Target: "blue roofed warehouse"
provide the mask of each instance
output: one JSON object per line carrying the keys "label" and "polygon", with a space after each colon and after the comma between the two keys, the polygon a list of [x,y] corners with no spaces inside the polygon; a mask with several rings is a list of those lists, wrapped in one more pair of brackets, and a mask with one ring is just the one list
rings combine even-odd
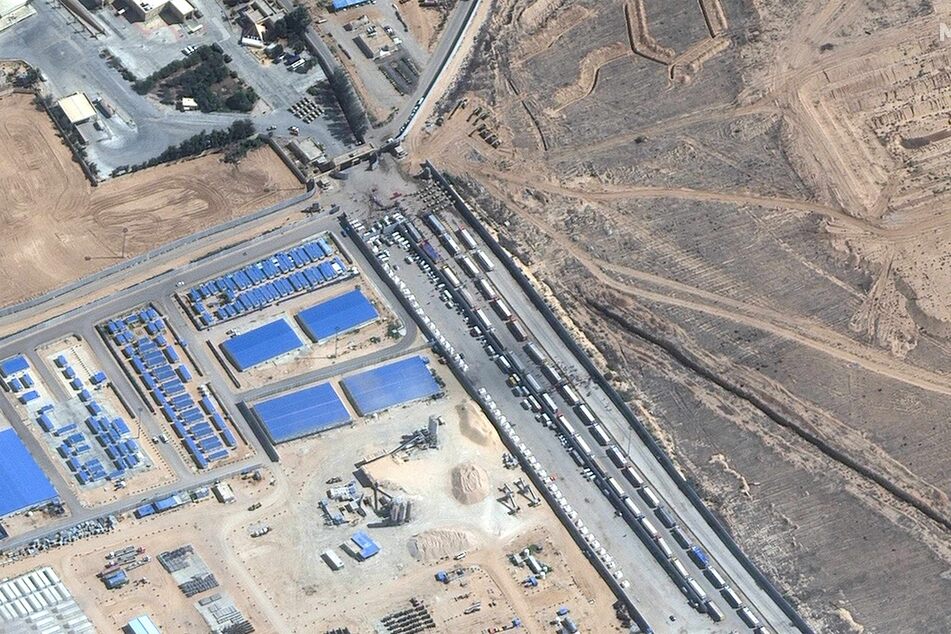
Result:
{"label": "blue roofed warehouse", "polygon": [[222,343],[221,347],[228,359],[240,372],[264,362],[300,348],[303,344],[297,334],[284,319],[279,319],[247,332],[236,336]]}
{"label": "blue roofed warehouse", "polygon": [[9,428],[0,431],[0,517],[21,511],[57,498],[57,492],[13,429]]}
{"label": "blue roofed warehouse", "polygon": [[400,360],[344,378],[340,383],[359,414],[364,416],[387,409],[393,406],[438,394],[440,390],[424,358],[418,355]]}
{"label": "blue roofed warehouse", "polygon": [[280,396],[255,404],[252,409],[264,427],[266,432],[273,443],[280,443],[319,432],[348,423],[352,418],[330,383],[324,383]]}
{"label": "blue roofed warehouse", "polygon": [[335,336],[358,328],[377,319],[379,315],[376,309],[363,294],[360,289],[355,289],[322,302],[300,312],[296,318],[305,333],[315,342],[321,343],[331,339]]}

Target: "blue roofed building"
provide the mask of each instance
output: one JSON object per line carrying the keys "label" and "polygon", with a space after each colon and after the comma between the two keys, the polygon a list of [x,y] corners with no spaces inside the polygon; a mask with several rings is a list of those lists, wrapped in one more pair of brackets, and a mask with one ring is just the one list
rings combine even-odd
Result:
{"label": "blue roofed building", "polygon": [[314,342],[321,343],[327,341],[338,335],[351,331],[374,321],[379,318],[379,313],[359,289],[355,289],[315,305],[300,312],[296,318],[302,329]]}
{"label": "blue roofed building", "polygon": [[289,393],[255,404],[252,409],[272,442],[276,444],[330,429],[350,422],[351,416],[331,384],[325,383]]}
{"label": "blue roofed building", "polygon": [[435,395],[441,391],[431,372],[425,359],[419,356],[414,356],[397,361],[344,378],[341,382],[343,389],[359,414],[365,416],[405,403]]}
{"label": "blue roofed building", "polygon": [[254,366],[302,347],[303,343],[291,326],[283,319],[279,319],[234,337],[222,343],[221,347],[229,361],[240,371],[244,371]]}
{"label": "blue roofed building", "polygon": [[0,376],[7,377],[13,374],[27,370],[29,365],[25,357],[21,355],[19,355],[0,362]]}
{"label": "blue roofed building", "polygon": [[371,0],[333,0],[332,7],[334,11],[339,11],[369,3]]}
{"label": "blue roofed building", "polygon": [[26,447],[12,428],[0,430],[0,518],[56,499],[58,495],[52,484],[33,458]]}
{"label": "blue roofed building", "polygon": [[358,548],[358,555],[361,560],[365,560],[379,553],[380,549],[379,545],[363,531],[357,531],[352,537],[351,539]]}

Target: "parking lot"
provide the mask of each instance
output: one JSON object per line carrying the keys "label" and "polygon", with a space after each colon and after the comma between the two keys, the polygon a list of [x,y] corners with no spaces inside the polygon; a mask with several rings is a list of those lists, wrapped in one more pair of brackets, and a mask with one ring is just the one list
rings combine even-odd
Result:
{"label": "parking lot", "polygon": [[[261,133],[271,127],[285,134],[290,126],[299,126],[302,135],[312,136],[325,145],[330,155],[346,151],[346,139],[321,116],[306,124],[289,112],[288,108],[305,94],[306,88],[325,80],[319,66],[304,74],[288,71],[283,65],[266,66],[239,43],[241,27],[223,21],[221,10],[213,0],[195,0],[194,4],[202,10],[204,29],[189,34],[180,25],[166,25],[147,32],[140,23],[131,23],[105,9],[95,13],[106,29],[105,35],[94,38],[78,25],[74,17],[56,1],[44,0],[33,4],[38,14],[0,33],[0,57],[22,58],[42,70],[48,79],[42,90],[58,98],[81,90],[91,99],[102,97],[114,106],[117,114],[110,118],[100,117],[104,127],[103,139],[87,147],[90,160],[98,165],[102,174],[109,174],[115,167],[142,162],[159,154],[167,147],[205,130],[228,127],[235,119],[250,117]],[[181,56],[185,47],[217,43],[232,59],[231,68],[258,93],[261,101],[250,116],[239,113],[182,112],[135,93],[130,84],[101,55],[105,48],[140,79]]]}

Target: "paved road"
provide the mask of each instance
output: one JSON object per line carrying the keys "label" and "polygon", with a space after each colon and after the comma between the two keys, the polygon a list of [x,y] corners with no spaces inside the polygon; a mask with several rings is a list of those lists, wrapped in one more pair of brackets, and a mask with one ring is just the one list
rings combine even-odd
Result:
{"label": "paved road", "polygon": [[[200,380],[209,384],[242,434],[256,452],[258,461],[265,454],[238,411],[236,397],[223,373],[215,369],[215,363],[171,298],[181,281],[187,286],[229,271],[326,230],[339,230],[336,220],[328,216],[315,217],[309,221],[277,230],[183,267],[162,274],[125,291],[92,303],[53,319],[28,328],[14,336],[0,340],[0,359],[35,350],[42,345],[74,333],[82,335],[92,347],[100,363],[126,401],[138,410],[147,429],[153,436],[168,431],[167,426],[143,407],[142,400],[95,331],[95,326],[112,317],[147,303],[153,303],[168,317],[170,326],[187,342],[202,375]],[[102,515],[123,506],[119,503],[92,509],[83,509],[32,433],[28,431],[13,407],[5,398],[0,398],[0,411],[11,422],[53,482],[72,514],[68,521],[54,524],[59,527]],[[171,445],[160,447],[160,451],[179,477],[179,482],[157,490],[162,493],[196,486],[231,470],[230,466],[196,474]],[[362,363],[371,364],[413,347],[417,333],[414,322],[397,306],[397,314],[407,327],[407,335],[393,346],[361,358]],[[51,531],[48,527],[7,542],[13,545]],[[395,299],[383,292],[387,301],[395,305]],[[345,367],[357,367],[357,362],[348,362]]]}
{"label": "paved road", "polygon": [[[240,33],[237,26],[223,24],[218,9],[205,9],[205,31],[178,39],[147,38],[139,27],[104,11],[96,12],[106,29],[106,35],[95,38],[76,26],[74,18],[57,2],[35,1],[36,15],[0,33],[0,57],[22,59],[42,69],[50,80],[41,87],[58,98],[76,91],[84,91],[91,99],[102,95],[117,108],[117,116],[102,119],[106,129],[102,139],[89,145],[89,159],[98,164],[103,175],[109,174],[115,167],[142,162],[159,154],[170,145],[176,144],[204,130],[224,128],[239,118],[251,118],[261,132],[273,125],[284,134],[289,126],[299,126],[303,135],[314,136],[333,155],[346,151],[347,145],[331,129],[328,121],[321,117],[307,125],[288,112],[287,108],[306,94],[305,89],[324,78],[318,67],[306,75],[288,72],[284,67],[264,67],[239,43]],[[107,48],[122,59],[136,75],[142,77],[173,60],[182,58],[181,49],[188,45],[212,44],[216,42],[231,56],[233,69],[265,99],[252,114],[181,112],[135,93],[130,84],[100,56],[100,51]],[[214,7],[215,3],[209,0],[197,0]]]}
{"label": "paved road", "polygon": [[[522,398],[514,396],[506,382],[508,376],[486,352],[482,343],[468,334],[469,327],[455,307],[449,308],[436,298],[432,282],[416,266],[401,266],[398,274],[421,304],[426,314],[458,353],[462,353],[469,366],[467,374],[477,387],[484,388],[490,393],[501,411],[515,426],[521,440],[556,480],[559,488],[573,508],[578,511],[585,524],[618,563],[618,567],[632,583],[629,593],[633,602],[657,631],[690,632],[720,632],[748,630],[736,616],[718,625],[689,606],[684,596],[640,540],[625,519],[618,517],[614,506],[595,484],[584,477],[554,432],[542,426],[522,406]],[[496,325],[495,332],[512,350],[521,350],[504,325],[469,282],[467,288]],[[511,306],[518,305],[524,313],[526,298],[520,302],[521,291],[509,289],[504,293]],[[567,406],[562,407],[577,429],[585,428]],[[391,246],[392,261],[401,261],[406,253],[397,247]],[[693,569],[694,577],[703,580],[703,576],[683,554],[683,563]],[[548,327],[538,331],[543,338],[555,337]],[[529,368],[533,365],[521,351],[515,353]],[[494,277],[504,277],[501,265],[497,265]],[[456,266],[456,276],[465,281],[466,275]],[[536,370],[532,373],[544,383],[541,373]],[[619,482],[624,482],[623,476],[615,474]],[[598,446],[589,439],[591,447]],[[672,614],[676,621],[668,620]]]}

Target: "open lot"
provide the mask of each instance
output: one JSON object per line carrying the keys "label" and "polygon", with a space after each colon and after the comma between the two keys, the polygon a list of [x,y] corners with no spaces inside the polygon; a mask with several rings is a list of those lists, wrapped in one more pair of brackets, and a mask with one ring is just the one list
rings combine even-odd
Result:
{"label": "open lot", "polygon": [[0,99],[0,144],[17,150],[0,158],[0,182],[5,183],[0,197],[1,217],[6,229],[0,260],[9,278],[0,291],[0,303],[5,305],[43,293],[161,244],[268,206],[302,191],[301,185],[272,151],[264,148],[253,152],[237,166],[225,164],[215,155],[140,172],[93,188],[85,179],[66,146],[57,137],[52,123],[44,113],[35,109],[28,95],[11,95]]}
{"label": "open lot", "polygon": [[[452,383],[445,399],[412,404],[319,436],[280,445],[281,469],[294,485],[292,497],[284,503],[261,508],[227,540],[280,615],[285,632],[306,632],[345,626],[356,632],[368,631],[385,615],[398,610],[415,596],[431,607],[439,630],[478,631],[485,627],[504,625],[517,615],[533,631],[543,631],[558,605],[569,605],[576,620],[595,631],[611,631],[616,625],[610,605],[613,600],[545,505],[530,509],[521,498],[522,513],[512,516],[499,500],[499,487],[525,475],[502,467],[504,449],[491,425]],[[345,525],[328,527],[318,502],[326,497],[329,478],[351,479],[357,463],[383,455],[365,469],[377,480],[383,495],[400,496],[412,503],[412,519],[405,525],[387,526],[372,510],[373,491],[365,489],[367,519],[347,511]],[[554,572],[532,591],[520,586],[528,572],[508,564],[506,555],[533,543],[546,546],[538,558],[551,565]],[[401,436],[426,427],[430,416],[441,416],[445,424],[438,427],[440,449],[382,455],[398,447]],[[382,547],[379,554],[359,563],[338,547],[362,528]],[[445,586],[435,581],[434,573],[456,567],[469,569],[464,578]],[[344,560],[344,569],[334,573],[320,557],[328,547]],[[255,539],[248,536],[248,525],[270,525],[269,534]],[[480,600],[485,611],[463,617],[462,610]],[[468,553],[463,560],[452,560],[461,551]],[[465,600],[453,597],[467,593]]]}
{"label": "open lot", "polygon": [[[951,408],[947,335],[947,221],[942,210],[948,143],[944,136],[947,46],[938,43],[938,26],[948,3],[895,2],[879,13],[865,3],[773,2],[644,2],[504,2],[497,8],[484,53],[474,59],[457,95],[470,103],[418,144],[416,157],[433,157],[466,183],[500,236],[585,338],[585,346],[727,522],[739,541],[820,631],[946,631],[951,625],[941,605],[949,598],[949,497],[946,412]],[[496,149],[479,135],[481,124],[502,141]]]}

